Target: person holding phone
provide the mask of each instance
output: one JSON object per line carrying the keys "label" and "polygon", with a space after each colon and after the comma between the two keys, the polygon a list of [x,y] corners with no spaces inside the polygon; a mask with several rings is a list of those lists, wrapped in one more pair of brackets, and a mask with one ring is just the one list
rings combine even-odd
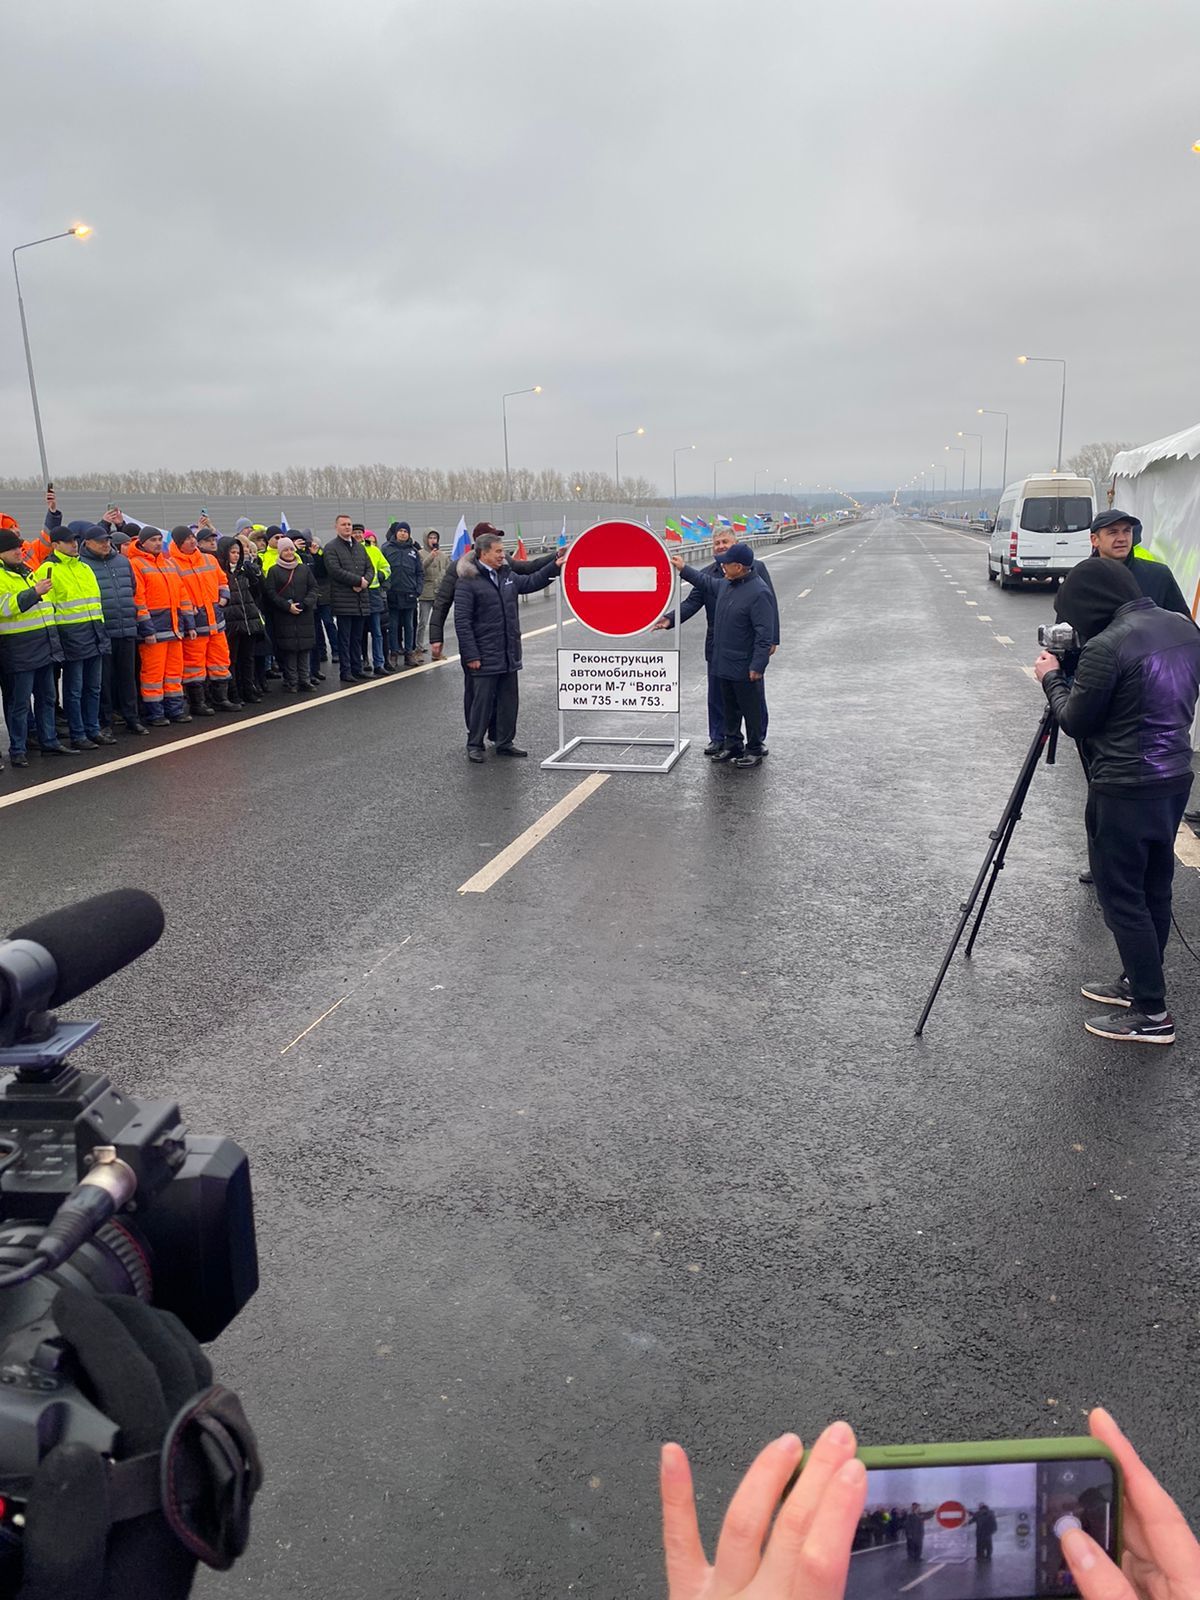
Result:
{"label": "person holding phone", "polygon": [[[747,1470],[727,1509],[713,1563],[708,1562],[700,1536],[690,1467],[685,1451],[675,1442],[662,1446],[660,1469],[662,1522],[669,1600],[842,1600],[846,1589],[852,1545],[867,1497],[867,1471],[855,1454],[856,1439],[847,1422],[833,1422],[818,1438],[790,1495],[780,1502],[801,1461],[804,1449],[796,1434],[787,1433],[766,1446]],[[1177,1505],[1151,1473],[1108,1412],[1098,1408],[1089,1414],[1089,1431],[1114,1457],[1124,1481],[1123,1531],[1125,1552],[1121,1568],[1082,1527],[1068,1528],[1061,1534],[1061,1547],[1083,1600],[1194,1600],[1200,1593],[1200,1545]]]}

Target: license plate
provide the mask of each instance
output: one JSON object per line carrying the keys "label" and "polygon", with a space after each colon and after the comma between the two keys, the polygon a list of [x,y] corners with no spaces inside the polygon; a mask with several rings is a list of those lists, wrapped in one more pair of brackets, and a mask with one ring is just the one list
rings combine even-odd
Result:
{"label": "license plate", "polygon": [[1038,557],[1025,557],[1022,561],[1022,565],[1030,566],[1040,564],[1047,564],[1050,558],[1046,556]]}

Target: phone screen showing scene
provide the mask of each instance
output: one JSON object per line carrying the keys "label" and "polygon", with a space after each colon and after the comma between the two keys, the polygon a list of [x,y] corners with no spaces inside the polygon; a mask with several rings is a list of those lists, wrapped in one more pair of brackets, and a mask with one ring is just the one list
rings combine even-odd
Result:
{"label": "phone screen showing scene", "polygon": [[1094,1457],[1045,1462],[912,1466],[869,1470],[866,1506],[855,1537],[846,1593],[850,1600],[872,1600],[910,1595],[919,1600],[1028,1600],[1078,1594],[1058,1541],[1068,1527],[1079,1526],[1111,1554],[1115,1554],[1115,1472],[1108,1461]]}

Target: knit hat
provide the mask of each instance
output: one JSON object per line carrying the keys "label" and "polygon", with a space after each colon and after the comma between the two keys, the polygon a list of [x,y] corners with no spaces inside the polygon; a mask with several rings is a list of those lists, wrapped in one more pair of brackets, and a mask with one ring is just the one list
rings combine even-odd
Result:
{"label": "knit hat", "polygon": [[172,528],[170,537],[173,544],[177,547],[181,548],[184,542],[193,535],[193,529],[186,525],[180,525]]}
{"label": "knit hat", "polygon": [[750,545],[744,542],[736,542],[721,554],[713,556],[718,564],[737,563],[748,567],[752,565],[754,560],[754,554]]}
{"label": "knit hat", "polygon": [[1118,610],[1127,603],[1141,598],[1141,590],[1136,580],[1123,562],[1101,559],[1081,561],[1072,569],[1062,584],[1055,601],[1056,616],[1074,627],[1085,643],[1106,629]]}
{"label": "knit hat", "polygon": [[294,541],[289,537],[285,535],[280,537],[276,547],[278,562],[281,566],[288,567],[296,565],[298,561],[298,557]]}
{"label": "knit hat", "polygon": [[396,523],[395,526],[396,531],[403,529],[411,534],[411,526],[409,522],[403,520]]}
{"label": "knit hat", "polygon": [[[0,513],[0,531],[13,532],[19,533],[20,527],[19,522],[9,514]],[[6,548],[13,548],[10,545]]]}
{"label": "knit hat", "polygon": [[139,547],[144,547],[151,538],[162,538],[162,530],[151,525],[143,525],[139,530],[136,537],[136,542]]}
{"label": "knit hat", "polygon": [[18,533],[11,528],[2,528],[0,532],[0,553],[21,548],[22,542]]}
{"label": "knit hat", "polygon": [[235,524],[235,533],[242,533],[252,531],[254,525],[250,519],[245,517],[240,517]]}

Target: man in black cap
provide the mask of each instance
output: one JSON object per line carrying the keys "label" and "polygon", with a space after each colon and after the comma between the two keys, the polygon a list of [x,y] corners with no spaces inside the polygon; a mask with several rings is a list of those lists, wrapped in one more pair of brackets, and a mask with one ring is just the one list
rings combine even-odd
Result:
{"label": "man in black cap", "polygon": [[759,767],[763,759],[763,696],[761,685],[777,635],[777,610],[772,593],[756,574],[752,547],[742,541],[730,545],[718,558],[720,576],[691,568],[680,554],[671,556],[672,563],[695,588],[704,590],[714,598],[710,671],[719,682],[725,732],[721,749],[713,757],[714,763],[728,762],[739,768]]}
{"label": "man in black cap", "polygon": [[1152,599],[1162,609],[1190,617],[1191,613],[1168,565],[1148,552],[1141,544],[1142,524],[1134,515],[1117,510],[1110,510],[1096,516],[1091,525],[1092,556],[1121,561],[1133,575],[1142,593]]}
{"label": "man in black cap", "polygon": [[1166,1005],[1163,957],[1170,930],[1175,838],[1192,783],[1190,731],[1200,690],[1200,632],[1189,619],[1163,610],[1141,593],[1132,573],[1118,560],[1086,560],[1072,570],[1056,597],[1056,615],[1075,629],[1082,646],[1073,680],[1067,681],[1057,657],[1042,651],[1033,666],[1062,730],[1078,741],[1088,776],[1087,827],[1090,866],[1100,904],[1124,966],[1116,981],[1083,984],[1084,997],[1121,1009],[1086,1020],[1086,1031],[1106,1039],[1162,1045],[1175,1042],[1175,1025]]}

